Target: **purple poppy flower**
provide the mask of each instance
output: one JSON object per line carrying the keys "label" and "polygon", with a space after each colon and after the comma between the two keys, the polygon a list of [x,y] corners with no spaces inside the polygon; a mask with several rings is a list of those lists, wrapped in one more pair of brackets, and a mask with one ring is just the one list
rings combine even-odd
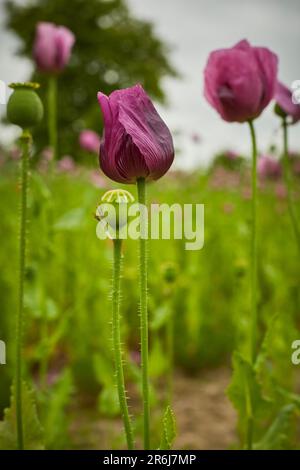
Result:
{"label": "purple poppy flower", "polygon": [[84,130],[80,133],[79,140],[80,147],[88,152],[99,154],[100,143],[100,139],[99,135],[95,132],[91,130],[87,129],[88,130]]}
{"label": "purple poppy flower", "polygon": [[35,39],[33,53],[37,66],[42,72],[55,73],[60,72],[68,63],[75,40],[74,34],[67,28],[63,26],[58,26],[52,23],[44,22],[40,22],[37,26]]}
{"label": "purple poppy flower", "polygon": [[163,176],[169,169],[174,159],[174,151],[171,133],[157,112],[148,96],[140,84],[133,87],[112,92],[109,97],[100,92],[98,94],[98,100],[104,116],[104,133],[100,149],[100,166],[103,172],[112,180],[122,183],[135,183],[140,177],[149,180],[156,180]]}
{"label": "purple poppy flower", "polygon": [[275,90],[277,70],[277,56],[272,52],[266,48],[260,47],[252,47],[247,40],[243,40],[231,48],[213,51],[210,55],[204,73],[204,78],[205,82],[204,93],[207,100],[217,111],[225,121],[232,122],[245,122],[257,118],[273,97]]}
{"label": "purple poppy flower", "polygon": [[292,93],[289,88],[280,82],[277,82],[276,86],[275,95],[275,99],[276,103],[279,107],[284,113],[292,118],[292,122],[295,123],[300,120],[300,104],[294,104],[292,100]]}
{"label": "purple poppy flower", "polygon": [[280,163],[276,160],[270,156],[266,155],[262,156],[261,156],[258,162],[258,172],[259,176],[263,179],[276,179],[280,178],[282,171],[282,169]]}

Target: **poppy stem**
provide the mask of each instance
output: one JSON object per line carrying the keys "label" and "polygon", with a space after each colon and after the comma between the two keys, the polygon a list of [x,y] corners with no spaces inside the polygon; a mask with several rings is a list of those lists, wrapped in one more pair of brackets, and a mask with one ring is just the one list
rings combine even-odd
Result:
{"label": "poppy stem", "polygon": [[147,233],[148,225],[147,214],[145,214],[144,209],[146,206],[146,183],[144,178],[139,178],[137,181],[138,201],[141,206],[140,213],[140,230],[141,234],[139,242],[139,251],[140,295],[140,317],[141,339],[141,356],[142,378],[143,410],[144,432],[144,449],[147,450],[150,448],[150,414],[149,391],[148,362],[148,322],[147,299]]}
{"label": "poppy stem", "polygon": [[121,335],[120,328],[120,286],[121,278],[122,240],[118,238],[113,240],[114,252],[113,280],[112,291],[112,322],[113,344],[117,386],[120,406],[128,448],[130,450],[134,450],[134,441],[131,421],[129,413],[126,395],[123,364],[122,359]]}
{"label": "poppy stem", "polygon": [[48,89],[48,126],[49,142],[53,153],[52,156],[52,168],[57,158],[57,80],[56,76],[51,75],[49,78]]}
{"label": "poppy stem", "polygon": [[[250,274],[251,280],[251,310],[250,333],[250,358],[252,366],[254,366],[256,360],[257,338],[257,323],[258,319],[257,312],[257,147],[255,131],[253,121],[249,121],[250,130],[252,145],[252,219],[251,242],[251,270]],[[253,409],[251,415],[247,417],[247,449],[252,450],[253,433]]]}
{"label": "poppy stem", "polygon": [[287,195],[288,209],[295,236],[298,248],[300,253],[300,231],[298,223],[296,211],[293,199],[292,178],[288,150],[288,126],[286,118],[283,118],[282,126],[283,128],[283,154],[284,170],[284,174],[285,182],[287,190]]}
{"label": "poppy stem", "polygon": [[[166,330],[167,347],[168,355],[168,373],[167,377],[168,403],[172,407],[173,395],[173,386],[174,364],[174,322],[173,313],[172,311],[167,321]],[[169,307],[172,308],[172,306]]]}
{"label": "poppy stem", "polygon": [[249,122],[252,144],[252,222],[251,245],[251,308],[252,314],[251,318],[250,355],[252,364],[254,364],[256,359],[257,331],[257,146],[254,126],[252,121]]}
{"label": "poppy stem", "polygon": [[19,245],[19,276],[18,299],[18,307],[16,323],[16,366],[15,385],[16,407],[17,446],[19,450],[24,449],[23,417],[22,412],[22,353],[23,331],[24,295],[24,282],[26,262],[26,232],[28,204],[27,205],[28,182],[28,170],[31,136],[27,131],[23,131],[21,138],[22,155],[22,159],[21,163],[22,167],[21,174],[21,205]]}

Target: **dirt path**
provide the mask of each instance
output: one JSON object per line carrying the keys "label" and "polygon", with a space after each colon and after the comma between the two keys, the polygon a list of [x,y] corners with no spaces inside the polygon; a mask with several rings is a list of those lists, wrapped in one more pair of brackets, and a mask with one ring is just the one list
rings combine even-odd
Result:
{"label": "dirt path", "polygon": [[178,427],[178,437],[173,448],[186,449],[225,449],[235,442],[236,414],[225,393],[227,387],[230,379],[230,370],[222,368],[203,372],[200,377],[192,378],[180,375],[176,376],[176,381],[174,401],[174,409],[176,416]]}
{"label": "dirt path", "polygon": [[[176,373],[174,391],[174,411],[176,415],[178,434],[174,448],[179,449],[227,449],[236,439],[235,429],[236,423],[236,415],[225,394],[230,378],[230,372],[226,367],[207,371],[203,371],[199,377],[189,377],[180,373]],[[122,422],[118,419],[107,419],[99,417],[90,403],[85,403],[72,412],[71,440],[73,448],[82,449],[115,449],[122,448],[121,431]]]}

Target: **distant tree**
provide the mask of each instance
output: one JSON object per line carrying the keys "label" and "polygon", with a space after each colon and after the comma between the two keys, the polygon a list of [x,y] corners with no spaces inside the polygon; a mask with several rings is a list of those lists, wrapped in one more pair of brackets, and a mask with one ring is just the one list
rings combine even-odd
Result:
{"label": "distant tree", "polygon": [[[163,101],[164,95],[161,85],[161,79],[167,75],[176,75],[168,60],[166,46],[154,35],[152,23],[133,18],[124,0],[35,0],[20,4],[12,0],[6,0],[7,27],[21,39],[21,45],[18,54],[31,58],[36,25],[38,21],[49,21],[69,27],[77,37],[70,64],[59,78],[59,107],[60,155],[70,153],[76,157],[77,135],[82,128],[88,127],[101,132],[101,116],[96,99],[96,94],[99,90],[109,94],[113,89],[126,87],[140,82],[153,97]],[[39,148],[46,146],[48,141],[45,120],[36,133],[35,139]],[[40,93],[46,105],[46,77],[35,71],[31,79],[42,83]]]}

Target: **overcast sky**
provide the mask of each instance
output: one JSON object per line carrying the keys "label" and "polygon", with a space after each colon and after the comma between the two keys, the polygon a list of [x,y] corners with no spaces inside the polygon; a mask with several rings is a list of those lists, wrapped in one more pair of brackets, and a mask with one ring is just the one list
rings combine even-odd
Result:
{"label": "overcast sky", "polygon": [[[216,150],[230,148],[249,153],[249,140],[247,125],[225,123],[206,102],[203,96],[203,71],[209,52],[215,48],[228,47],[245,37],[254,44],[267,46],[279,55],[279,78],[289,85],[295,80],[300,78],[299,42],[300,38],[299,20],[300,16],[300,0],[131,0],[127,2],[136,16],[153,21],[157,34],[169,44],[171,61],[182,75],[182,79],[165,79],[164,86],[168,100],[168,107],[159,107],[160,113],[174,133],[176,146],[181,150],[177,153],[177,166],[190,167],[207,162]],[[15,57],[14,52],[17,45],[15,38],[2,29],[3,13],[0,1],[0,37],[1,79],[7,82],[27,79],[31,69],[30,63]],[[262,152],[266,151],[270,144],[279,140],[277,119],[273,115],[270,107],[256,123],[259,134],[259,146]],[[295,126],[291,133],[291,145],[296,148],[300,146],[300,126]],[[190,137],[197,132],[201,137],[203,142],[196,144]],[[0,136],[7,140],[12,134],[2,130]]]}

